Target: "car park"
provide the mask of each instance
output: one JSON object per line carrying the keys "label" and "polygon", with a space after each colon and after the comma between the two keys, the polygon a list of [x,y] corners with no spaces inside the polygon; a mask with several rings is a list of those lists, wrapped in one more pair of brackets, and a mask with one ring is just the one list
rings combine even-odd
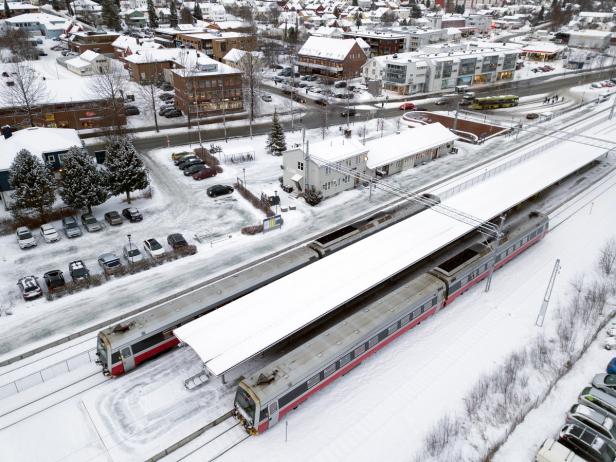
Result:
{"label": "car park", "polygon": [[410,102],[404,102],[406,103],[402,103],[399,107],[400,110],[412,110],[416,109],[416,107],[414,103]]}
{"label": "car park", "polygon": [[106,253],[99,256],[98,261],[99,264],[105,273],[106,274],[114,274],[122,269],[122,264],[119,257],[112,253]]}
{"label": "car park", "polygon": [[65,234],[67,238],[71,238],[78,237],[82,235],[82,231],[78,224],[77,220],[73,216],[69,216],[62,219],[62,226]]}
{"label": "car park", "polygon": [[45,242],[50,243],[56,242],[60,240],[60,237],[54,226],[50,224],[41,225],[40,230],[41,235],[45,241]]}
{"label": "car park", "polygon": [[140,262],[144,259],[143,255],[139,249],[135,245],[131,243],[123,246],[123,255],[126,260],[131,264]]}
{"label": "car park", "polygon": [[602,438],[589,428],[578,424],[567,424],[561,428],[559,435],[559,442],[589,461],[596,462],[614,462],[616,459],[616,451]]}
{"label": "car park", "polygon": [[345,117],[349,116],[350,117],[358,115],[356,109],[352,108],[351,109],[345,110],[340,113],[341,117]]}
{"label": "car park", "polygon": [[217,175],[217,173],[215,169],[207,167],[205,167],[200,170],[192,175],[193,179],[197,180],[201,180],[213,177]]}
{"label": "car park", "polygon": [[48,292],[52,293],[64,289],[66,285],[63,274],[62,270],[53,270],[45,273],[43,277],[47,288]]}
{"label": "car park", "polygon": [[537,454],[534,462],[586,462],[582,458],[578,456],[572,451],[557,441],[550,438],[545,440]]}
{"label": "car park", "polygon": [[104,217],[105,220],[109,225],[114,226],[120,225],[123,223],[123,219],[121,215],[116,211],[110,211],[106,213],[105,212]]}
{"label": "car park", "polygon": [[161,258],[165,256],[165,251],[162,245],[154,238],[151,238],[144,241],[144,247],[145,251],[149,254],[149,256],[155,259]]}
{"label": "car park", "polygon": [[130,207],[122,210],[122,216],[127,219],[131,222],[137,222],[142,221],[143,217],[141,213],[134,207]]}
{"label": "car park", "polygon": [[32,275],[23,277],[18,280],[17,284],[20,290],[22,296],[24,300],[28,301],[38,297],[43,294],[42,290],[35,276]]}
{"label": "car park", "polygon": [[261,96],[261,99],[266,102],[271,102],[272,100],[272,99],[271,95],[267,94],[265,94]]}
{"label": "car park", "polygon": [[16,233],[17,240],[20,248],[24,249],[36,246],[37,244],[36,240],[28,228],[23,226],[17,228]]}
{"label": "car park", "polygon": [[81,216],[81,222],[85,229],[89,232],[97,232],[103,230],[103,224],[96,219],[93,214],[87,213]]}
{"label": "car park", "polygon": [[90,277],[90,274],[88,269],[82,260],[76,260],[69,263],[68,267],[69,269],[69,273],[73,281],[77,283],[77,282],[88,281]]}
{"label": "car park", "polygon": [[167,236],[167,243],[170,245],[173,250],[176,250],[184,248],[188,246],[188,243],[181,233],[174,233]]}
{"label": "car park", "polygon": [[201,163],[197,163],[190,165],[183,170],[183,174],[186,176],[191,176],[206,168],[204,162],[199,162]]}
{"label": "car park", "polygon": [[605,440],[612,448],[616,449],[616,428],[614,425],[614,419],[605,411],[600,411],[581,404],[574,404],[567,413],[567,418],[566,423],[575,423],[590,428]]}
{"label": "car park", "polygon": [[615,397],[616,397],[616,374],[608,374],[602,373],[594,376],[592,380],[592,386],[597,389],[601,390]]}
{"label": "car park", "polygon": [[207,191],[208,196],[212,197],[216,197],[227,194],[232,193],[234,189],[230,186],[226,185],[215,185],[213,186],[208,188]]}

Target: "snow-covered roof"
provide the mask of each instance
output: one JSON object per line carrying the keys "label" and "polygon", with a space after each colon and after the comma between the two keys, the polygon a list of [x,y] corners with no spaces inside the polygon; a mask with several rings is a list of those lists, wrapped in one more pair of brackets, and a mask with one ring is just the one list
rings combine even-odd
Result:
{"label": "snow-covered roof", "polygon": [[448,129],[439,123],[434,123],[404,130],[397,134],[393,134],[386,137],[374,139],[366,142],[366,146],[369,150],[368,154],[367,167],[371,169],[375,169],[408,157],[440,146],[456,140],[458,136],[454,134]]}
{"label": "snow-covered roof", "polygon": [[92,50],[85,50],[79,57],[84,60],[90,62],[95,60],[101,56],[101,54],[96,52]]}
{"label": "snow-covered roof", "polygon": [[310,36],[300,50],[298,54],[301,55],[311,56],[336,60],[340,61],[344,60],[349,53],[353,46],[357,43],[355,39],[339,39],[326,37]]}
{"label": "snow-covered roof", "polygon": [[69,22],[64,18],[52,15],[45,13],[26,13],[19,15],[4,19],[5,21],[12,24],[29,23],[37,23],[46,25],[50,25],[65,24]]}
{"label": "snow-covered roof", "polygon": [[91,66],[92,62],[85,60],[80,57],[75,57],[64,62],[69,66],[77,68],[84,68],[90,66]]}
{"label": "snow-covered roof", "polygon": [[570,37],[591,37],[604,38],[611,37],[612,33],[608,31],[590,30],[582,30],[578,31],[571,31],[570,33]]}
{"label": "snow-covered roof", "polygon": [[562,45],[558,45],[554,43],[546,42],[533,42],[535,43],[530,43],[524,46],[521,51],[527,53],[549,53],[547,54],[557,53],[561,52],[565,47]]}
{"label": "snow-covered roof", "polygon": [[[469,232],[474,226],[429,209],[353,244],[265,286],[174,330],[175,335],[183,342],[191,346],[211,373],[219,375],[245,361],[300,330],[411,265]],[[444,200],[443,205],[462,211],[481,220],[490,220],[604,154],[606,148],[579,144],[571,139],[500,172],[483,181]],[[526,155],[529,150],[521,149],[514,157]],[[297,290],[307,286],[311,290]]]}
{"label": "snow-covered roof", "polygon": [[322,141],[309,145],[309,155],[314,162],[320,165],[330,162],[337,162],[363,154],[366,154],[368,151],[367,147],[354,139],[341,136]]}
{"label": "snow-covered roof", "polygon": [[[223,61],[227,62],[238,63],[248,52],[244,50],[233,48],[223,57]],[[257,59],[264,59],[264,54],[259,51],[252,51],[251,54]]]}
{"label": "snow-covered roof", "polygon": [[10,168],[15,156],[20,150],[25,149],[34,155],[40,158],[44,153],[51,152],[64,151],[73,146],[82,146],[82,142],[78,135],[76,130],[63,128],[32,127],[14,132],[7,140],[0,135],[0,170],[6,170]]}
{"label": "snow-covered roof", "polygon": [[7,4],[10,10],[34,10],[38,11],[39,9],[38,7],[33,5],[29,3],[17,2],[7,2]]}

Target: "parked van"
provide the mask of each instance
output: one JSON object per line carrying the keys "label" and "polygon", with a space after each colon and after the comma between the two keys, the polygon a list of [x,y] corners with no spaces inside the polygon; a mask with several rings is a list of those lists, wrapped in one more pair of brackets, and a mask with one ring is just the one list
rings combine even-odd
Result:
{"label": "parked van", "polygon": [[589,386],[583,389],[578,398],[579,403],[594,409],[601,411],[606,411],[612,415],[616,415],[616,398],[610,395],[605,392]]}
{"label": "parked van", "polygon": [[572,451],[558,442],[551,439],[546,439],[536,456],[535,462],[586,462],[582,458],[578,456]]}

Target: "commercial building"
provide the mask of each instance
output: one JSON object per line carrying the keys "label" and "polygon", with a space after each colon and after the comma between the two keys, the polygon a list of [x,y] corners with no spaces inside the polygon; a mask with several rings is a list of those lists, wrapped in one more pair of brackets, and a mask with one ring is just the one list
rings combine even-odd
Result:
{"label": "commercial building", "polygon": [[488,84],[506,80],[513,80],[519,48],[500,46],[488,42],[464,44],[457,46],[448,45],[434,46],[421,52],[410,52],[372,58],[363,66],[362,73],[365,80],[382,82],[383,88],[405,94],[450,90],[459,85],[467,85]]}
{"label": "commercial building", "polygon": [[5,19],[5,23],[8,28],[19,29],[32,33],[41,34],[49,38],[54,38],[60,36],[68,26],[68,21],[64,18],[44,13],[27,13]]}
{"label": "commercial building", "polygon": [[331,38],[310,36],[298,53],[298,69],[301,74],[311,74],[318,75],[328,80],[344,80],[354,78],[360,76],[362,66],[366,63],[367,58],[365,53],[356,39],[337,39]]}
{"label": "commercial building", "polygon": [[113,54],[114,52],[113,42],[121,35],[117,33],[105,32],[82,31],[71,34],[68,40],[68,44],[69,50],[80,54],[88,50],[92,50],[98,53],[109,54]]}
{"label": "commercial building", "polygon": [[587,48],[601,51],[607,49],[610,45],[612,33],[598,30],[584,30],[580,31],[570,31],[569,40],[568,44],[570,48]]}
{"label": "commercial building", "polygon": [[351,31],[342,33],[345,38],[362,38],[370,47],[370,56],[372,57],[417,50],[424,47],[435,43],[448,41],[448,33],[447,29],[425,29],[409,27],[398,27],[389,29],[386,31],[374,31],[370,30],[362,31]]}
{"label": "commercial building", "polygon": [[[35,13],[39,11],[39,7],[29,3],[15,2],[7,2],[7,5],[10,11],[10,17],[13,17],[27,13]],[[6,19],[4,8],[0,8],[0,19]]]}
{"label": "commercial building", "polygon": [[237,32],[213,32],[211,33],[203,33],[179,34],[176,39],[185,47],[197,50],[202,51],[209,57],[220,61],[233,48],[248,51],[256,49],[256,36]]}

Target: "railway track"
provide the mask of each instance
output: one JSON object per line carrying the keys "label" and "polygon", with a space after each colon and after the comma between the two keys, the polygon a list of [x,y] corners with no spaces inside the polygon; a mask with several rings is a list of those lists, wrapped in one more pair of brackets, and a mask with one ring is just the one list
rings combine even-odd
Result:
{"label": "railway track", "polygon": [[218,434],[207,439],[205,442],[201,443],[177,460],[177,462],[195,460],[212,462],[218,459],[250,437],[250,436],[239,422],[235,422]]}

